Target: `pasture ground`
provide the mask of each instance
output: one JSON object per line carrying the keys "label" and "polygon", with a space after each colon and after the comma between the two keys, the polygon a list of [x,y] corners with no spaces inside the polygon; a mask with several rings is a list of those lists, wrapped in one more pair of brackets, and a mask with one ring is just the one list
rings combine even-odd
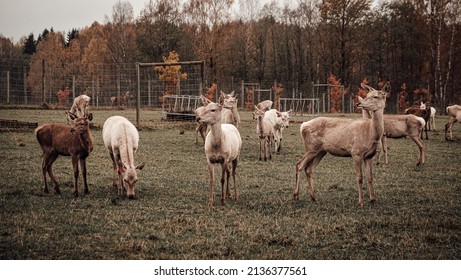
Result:
{"label": "pasture ground", "polygon": [[[299,201],[291,200],[295,182],[295,165],[303,153],[299,132],[300,123],[311,118],[297,116],[285,132],[281,154],[273,154],[272,161],[262,162],[258,160],[258,141],[250,112],[241,112],[242,123],[239,129],[243,140],[241,159],[237,170],[239,199],[224,206],[219,205],[219,188],[220,167],[216,166],[217,174],[216,208],[210,210],[207,205],[209,176],[202,141],[194,145],[194,123],[162,122],[160,111],[141,111],[140,147],[136,156],[136,162],[147,162],[144,170],[140,172],[136,200],[129,200],[118,196],[116,190],[112,189],[112,164],[102,142],[101,127],[106,118],[112,115],[123,115],[135,122],[135,111],[94,110],[94,151],[87,160],[90,195],[83,195],[82,179],[79,180],[81,197],[72,198],[72,166],[69,158],[59,157],[54,166],[54,172],[61,187],[61,195],[43,193],[43,179],[41,173],[41,151],[32,130],[1,130],[0,191],[0,259],[9,259],[279,259],[461,259],[461,125],[454,124],[455,142],[445,142],[443,129],[448,117],[444,116],[436,118],[438,131],[429,133],[425,166],[416,167],[418,149],[411,139],[389,140],[389,166],[373,166],[377,206],[367,205],[362,208],[357,205],[357,184],[351,158],[338,158],[327,155],[314,172],[314,182],[318,191],[319,202],[311,202],[304,173]],[[0,118],[42,123],[66,121],[63,110],[27,110],[1,109]]]}

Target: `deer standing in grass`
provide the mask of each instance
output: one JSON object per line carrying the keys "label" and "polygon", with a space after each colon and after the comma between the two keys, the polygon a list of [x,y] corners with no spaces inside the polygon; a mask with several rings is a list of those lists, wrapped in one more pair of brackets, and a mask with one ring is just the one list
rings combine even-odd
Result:
{"label": "deer standing in grass", "polygon": [[272,123],[268,119],[264,118],[266,110],[260,108],[254,105],[255,111],[253,112],[254,118],[256,121],[256,133],[258,137],[260,146],[259,149],[259,160],[262,161],[262,160],[267,161],[267,158],[272,159],[272,144],[274,141],[274,133]]}
{"label": "deer standing in grass", "polygon": [[[210,126],[210,130],[205,139],[205,154],[207,159],[207,163],[210,175],[210,191],[208,204],[210,208],[214,207],[214,164],[219,163],[222,169],[221,182],[221,204],[223,205],[226,199],[230,196],[229,181],[231,173],[233,178],[234,190],[233,199],[237,200],[238,197],[236,188],[235,179],[236,169],[242,145],[242,140],[240,134],[235,126],[231,124],[221,124],[221,105],[211,102],[205,106],[199,107],[196,111],[196,117],[198,122]],[[224,194],[224,186],[226,182],[226,194]]]}
{"label": "deer standing in grass", "polygon": [[319,117],[303,123],[300,128],[300,131],[305,151],[303,156],[298,162],[296,166],[296,185],[293,196],[294,201],[299,199],[299,173],[304,170],[311,193],[311,200],[317,201],[316,191],[313,183],[312,174],[315,168],[327,153],[340,157],[352,157],[354,163],[358,185],[358,202],[361,207],[364,203],[362,186],[363,182],[362,165],[365,164],[368,182],[370,202],[374,203],[376,199],[373,186],[372,167],[372,159],[380,145],[381,138],[384,132],[383,115],[388,90],[390,86],[388,82],[381,92],[366,85],[360,85],[369,92],[365,99],[359,97],[358,107],[368,110],[371,114],[371,119],[350,119]]}
{"label": "deer standing in grass", "polygon": [[461,106],[459,105],[452,105],[447,107],[446,106],[446,111],[449,117],[449,119],[445,126],[445,137],[446,141],[452,141],[453,139],[452,126],[457,122],[461,123]]}
{"label": "deer standing in grass", "polygon": [[53,184],[57,194],[61,193],[58,184],[52,171],[52,166],[59,155],[66,156],[71,156],[74,174],[74,196],[78,197],[78,190],[79,162],[82,172],[84,187],[84,193],[88,195],[89,191],[87,181],[86,159],[93,150],[93,138],[89,128],[89,123],[92,118],[92,113],[84,117],[78,118],[73,114],[69,113],[69,120],[73,122],[71,127],[66,125],[54,124],[47,124],[40,126],[35,129],[35,135],[43,151],[42,168],[44,183],[44,192],[48,193],[46,172],[49,175]]}

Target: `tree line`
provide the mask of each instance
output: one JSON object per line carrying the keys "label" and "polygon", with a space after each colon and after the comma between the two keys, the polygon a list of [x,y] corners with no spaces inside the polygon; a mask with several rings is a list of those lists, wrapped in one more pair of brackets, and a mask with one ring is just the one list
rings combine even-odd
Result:
{"label": "tree line", "polygon": [[[34,33],[24,37],[17,45],[0,35],[0,68],[2,72],[14,67],[18,60],[27,60],[27,84],[33,94],[40,94],[43,63],[45,60],[47,69],[63,79],[71,75],[92,76],[102,67],[114,68],[120,73],[120,69],[138,62],[161,62],[163,57],[174,51],[179,55],[181,61],[205,60],[207,83],[225,84],[232,80],[242,80],[260,83],[265,88],[271,88],[275,81],[282,84],[287,92],[300,92],[309,93],[313,83],[326,83],[331,76],[345,86],[346,94],[357,95],[361,81],[367,80],[369,85],[375,87],[388,80],[393,85],[391,99],[402,106],[410,106],[421,101],[430,103],[442,112],[447,105],[461,102],[461,38],[460,34],[461,4],[456,0],[395,0],[381,1],[377,5],[371,0],[298,0],[288,5],[280,5],[274,0],[263,5],[258,0],[149,0],[138,16],[134,16],[132,5],[127,1],[119,1],[113,6],[111,15],[106,17],[105,23],[93,22],[89,27],[73,29],[66,34],[46,29],[35,39]],[[414,94],[423,90],[428,91],[427,95]]]}

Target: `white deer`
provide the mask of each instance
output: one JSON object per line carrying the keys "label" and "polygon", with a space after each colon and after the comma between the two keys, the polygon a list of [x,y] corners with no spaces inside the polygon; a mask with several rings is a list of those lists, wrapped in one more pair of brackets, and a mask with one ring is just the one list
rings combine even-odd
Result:
{"label": "white deer", "polygon": [[[237,200],[238,197],[236,188],[235,179],[236,169],[242,145],[242,140],[240,134],[235,126],[231,124],[221,124],[221,105],[211,102],[205,106],[199,107],[196,111],[196,117],[198,122],[209,126],[210,130],[205,139],[205,154],[207,159],[207,163],[210,174],[210,183],[209,206],[210,208],[214,207],[214,164],[218,163],[221,164],[222,171],[221,180],[221,205],[229,196],[229,182],[231,171],[233,179],[234,189],[233,199]],[[224,194],[224,185],[227,178],[226,194]]]}
{"label": "white deer", "polygon": [[373,186],[372,167],[372,159],[380,145],[381,138],[384,132],[383,115],[387,94],[384,90],[388,90],[390,85],[386,84],[382,92],[363,84],[361,84],[363,88],[370,91],[365,99],[359,97],[359,102],[358,107],[368,110],[371,114],[371,119],[350,119],[319,117],[303,123],[300,128],[300,132],[304,145],[305,151],[303,156],[298,162],[296,166],[296,185],[293,197],[294,201],[299,199],[299,172],[304,170],[307,178],[308,186],[311,190],[311,197],[313,201],[317,201],[316,191],[313,184],[312,173],[323,157],[328,153],[335,156],[342,157],[352,157],[354,163],[358,185],[358,201],[359,205],[363,206],[363,192],[362,187],[363,183],[362,164],[365,164],[368,182],[370,202],[374,203],[376,199]]}
{"label": "white deer", "polygon": [[139,134],[135,126],[125,118],[121,116],[111,116],[104,122],[102,133],[104,144],[109,153],[113,163],[113,186],[117,188],[116,178],[118,172],[118,185],[119,195],[123,195],[123,187],[125,187],[128,198],[131,199],[135,197],[135,186],[138,179],[136,170],[142,170],[145,164],[135,165],[134,156],[138,148],[139,138]]}

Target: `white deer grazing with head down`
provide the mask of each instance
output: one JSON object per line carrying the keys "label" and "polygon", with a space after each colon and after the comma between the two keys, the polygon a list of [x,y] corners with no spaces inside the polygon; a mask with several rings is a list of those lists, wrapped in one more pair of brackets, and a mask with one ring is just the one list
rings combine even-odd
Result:
{"label": "white deer grazing with head down", "polygon": [[376,90],[366,85],[362,84],[363,88],[370,91],[365,99],[359,97],[359,102],[358,107],[368,110],[371,114],[371,119],[350,119],[319,117],[303,123],[300,128],[300,131],[304,146],[305,151],[303,156],[298,162],[296,166],[296,186],[292,199],[299,200],[299,174],[303,169],[307,178],[308,186],[311,190],[311,199],[317,201],[316,191],[313,184],[312,173],[323,157],[328,153],[335,156],[342,157],[352,157],[354,163],[358,184],[358,203],[363,207],[363,192],[362,188],[363,182],[362,165],[364,162],[367,173],[370,202],[374,203],[376,199],[373,186],[372,167],[372,159],[380,145],[381,138],[384,132],[383,115],[386,98],[388,93],[384,91],[390,87],[387,83],[382,91]]}
{"label": "white deer grazing with head down", "polygon": [[[210,126],[210,131],[207,135],[205,141],[205,152],[207,160],[207,163],[210,174],[210,184],[209,207],[214,207],[214,164],[218,163],[221,164],[222,171],[221,180],[221,205],[230,196],[229,184],[230,174],[232,173],[234,188],[234,192],[233,197],[235,201],[238,198],[235,181],[236,169],[242,145],[242,140],[240,134],[235,126],[231,124],[221,124],[221,105],[211,102],[205,106],[199,107],[196,111],[196,117],[198,122]],[[224,194],[224,185],[227,178],[226,190],[226,194]]]}
{"label": "white deer grazing with head down", "polygon": [[137,170],[142,170],[144,166],[144,163],[135,166],[134,155],[138,148],[139,138],[139,134],[135,126],[125,118],[121,116],[111,116],[104,122],[102,133],[104,144],[109,153],[113,163],[113,186],[117,188],[116,178],[118,172],[118,185],[119,195],[123,195],[123,188],[125,187],[128,199],[131,199],[135,197],[135,186],[138,179],[137,174]]}

